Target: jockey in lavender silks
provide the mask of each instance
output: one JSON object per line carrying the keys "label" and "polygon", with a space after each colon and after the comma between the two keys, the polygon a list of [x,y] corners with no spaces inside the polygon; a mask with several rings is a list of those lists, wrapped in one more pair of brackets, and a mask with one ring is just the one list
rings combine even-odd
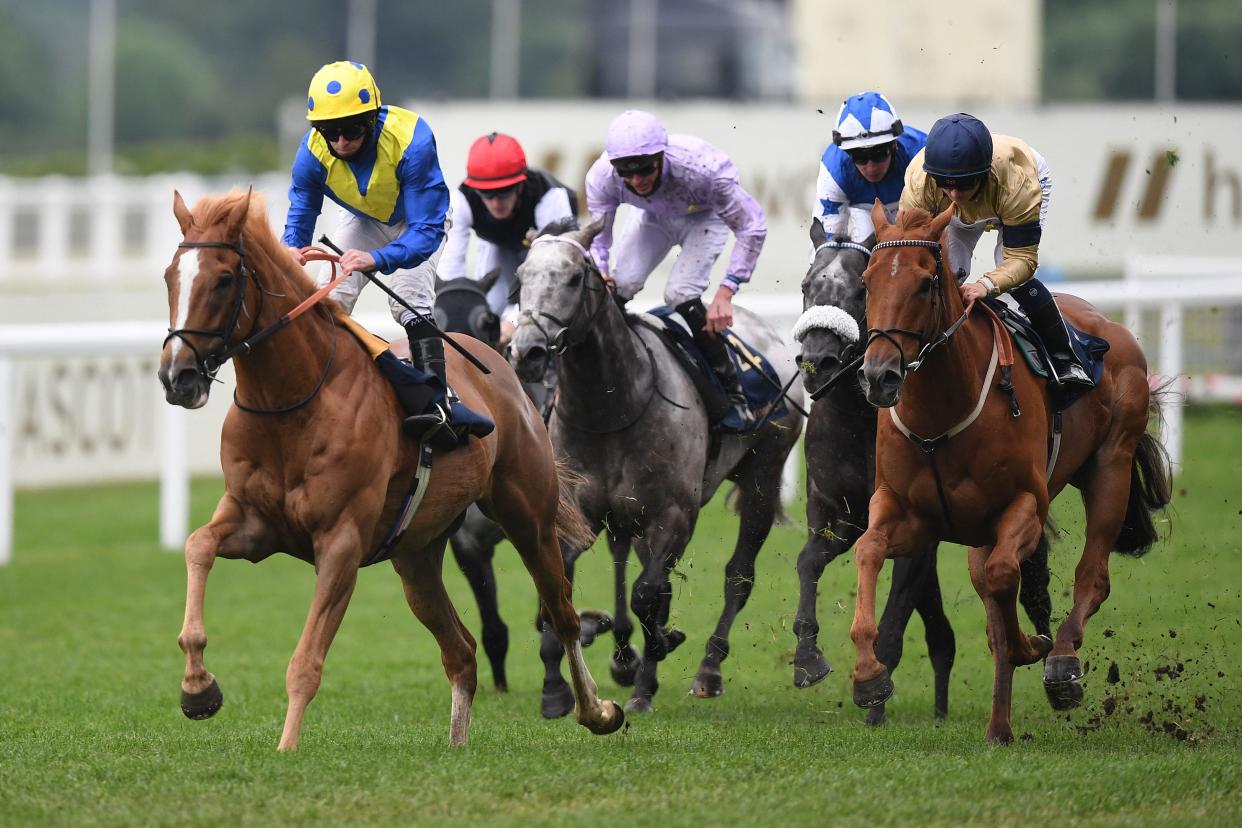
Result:
{"label": "jockey in lavender silks", "polygon": [[[594,238],[591,252],[602,272],[614,282],[618,301],[623,303],[633,297],[674,246],[681,247],[664,290],[664,301],[679,312],[691,328],[694,340],[723,384],[727,396],[745,425],[754,422],[721,333],[733,322],[732,296],[751,276],[766,237],[766,221],[762,208],[740,185],[737,169],[727,155],[701,138],[669,133],[654,114],[639,110],[627,110],[609,124],[604,152],[586,174],[587,208],[593,217],[605,217],[604,229]],[[709,286],[712,267],[724,248],[731,230],[736,239],[728,265],[709,307],[704,306],[701,296]],[[616,209],[626,203],[640,211],[626,226],[612,251],[613,225]]]}

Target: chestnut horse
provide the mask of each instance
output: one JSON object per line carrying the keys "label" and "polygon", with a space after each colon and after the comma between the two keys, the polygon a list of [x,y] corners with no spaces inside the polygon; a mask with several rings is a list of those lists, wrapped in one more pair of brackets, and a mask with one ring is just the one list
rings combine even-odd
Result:
{"label": "chestnut horse", "polygon": [[[166,272],[171,324],[158,369],[169,403],[195,409],[205,404],[218,364],[233,355],[237,388],[220,437],[225,491],[210,522],[190,535],[185,547],[188,578],[186,612],[179,643],[186,657],[181,706],[189,718],[208,718],[220,708],[223,694],[204,664],[203,604],[207,577],[217,556],[258,561],[280,550],[315,565],[316,585],[307,620],[286,673],[288,706],[279,750],[296,750],[305,710],[319,688],[324,660],[352,595],[360,566],[370,563],[393,529],[418,465],[420,445],[401,434],[402,410],[394,391],[361,341],[345,329],[352,322],[336,304],[327,300],[286,326],[294,308],[317,291],[316,286],[272,233],[261,199],[236,193],[200,200],[192,213],[176,193],[173,208],[184,238]],[[412,612],[435,636],[452,690],[450,744],[465,744],[476,683],[475,642],[456,613],[442,582],[445,541],[466,507],[475,502],[506,531],[534,579],[546,619],[569,654],[578,721],[598,734],[616,731],[624,717],[615,702],[601,702],[578,645],[579,623],[563,568],[557,533],[579,541],[591,539],[555,462],[546,429],[506,361],[479,341],[464,336],[456,340],[491,371],[486,377],[455,350],[446,349],[449,377],[465,405],[495,421],[494,433],[436,457],[424,499],[390,554]]]}
{"label": "chestnut horse", "polygon": [[[1080,299],[1061,294],[1057,305],[1077,328],[1111,343],[1099,385],[1063,412],[1063,434],[1051,470],[1049,452],[1053,415],[1044,383],[1020,358],[1011,373],[1021,415],[1013,416],[1008,398],[990,387],[998,351],[1005,348],[988,314],[966,310],[944,254],[951,208],[935,218],[922,209],[904,210],[891,225],[878,202],[872,213],[879,239],[866,270],[868,337],[859,381],[869,402],[881,408],[877,434],[876,487],[869,505],[869,527],[856,546],[858,590],[851,636],[855,644],[854,700],[862,708],[882,704],[894,689],[886,667],[876,658],[875,584],[886,557],[914,555],[942,540],[968,545],[970,578],[986,609],[988,639],[995,661],[993,704],[985,736],[992,742],[1011,742],[1011,685],[1014,668],[1046,658],[1043,682],[1052,707],[1066,710],[1082,700],[1080,655],[1085,624],[1109,595],[1109,551],[1141,556],[1158,537],[1152,515],[1170,501],[1170,476],[1164,448],[1145,428],[1159,404],[1149,387],[1145,357],[1133,336]],[[1016,612],[1020,563],[1033,553],[1043,532],[1050,502],[1068,483],[1081,491],[1087,520],[1084,551],[1075,571],[1073,605],[1053,640],[1022,633]]]}

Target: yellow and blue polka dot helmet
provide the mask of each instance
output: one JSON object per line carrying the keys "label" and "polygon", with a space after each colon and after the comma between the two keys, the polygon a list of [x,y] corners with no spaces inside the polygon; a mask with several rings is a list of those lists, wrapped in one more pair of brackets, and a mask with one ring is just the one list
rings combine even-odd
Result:
{"label": "yellow and blue polka dot helmet", "polygon": [[332,120],[373,112],[380,107],[380,92],[371,74],[364,64],[351,61],[338,61],[324,66],[316,72],[310,83],[307,106],[307,120],[312,122]]}

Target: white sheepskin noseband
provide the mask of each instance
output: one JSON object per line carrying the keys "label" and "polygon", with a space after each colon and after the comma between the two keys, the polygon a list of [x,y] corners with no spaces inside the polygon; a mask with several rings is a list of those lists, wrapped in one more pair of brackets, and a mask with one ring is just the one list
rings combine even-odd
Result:
{"label": "white sheepskin noseband", "polygon": [[816,305],[806,310],[799,319],[793,328],[792,337],[799,344],[809,331],[815,329],[826,329],[853,343],[859,340],[860,334],[857,322],[851,315],[836,306]]}

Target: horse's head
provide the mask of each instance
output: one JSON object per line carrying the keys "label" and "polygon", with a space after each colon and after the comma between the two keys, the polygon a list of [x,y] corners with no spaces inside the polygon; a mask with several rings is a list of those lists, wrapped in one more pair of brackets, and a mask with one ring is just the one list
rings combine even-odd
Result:
{"label": "horse's head", "polygon": [[812,393],[825,384],[849,360],[865,326],[866,292],[862,276],[875,240],[873,236],[861,244],[851,242],[847,235],[828,239],[820,221],[812,221],[810,236],[815,248],[812,263],[802,283],[804,312],[794,327],[793,338],[802,345],[797,360],[806,378],[805,387]]}
{"label": "horse's head", "polygon": [[242,232],[251,203],[251,192],[198,202],[197,215],[191,214],[179,193],[175,192],[173,210],[184,237],[165,273],[171,324],[163,346],[158,373],[169,403],[193,409],[203,406],[208,400],[211,384],[231,341],[246,332],[238,330],[250,315],[247,297],[256,287],[247,264]]}
{"label": "horse's head", "polygon": [[935,217],[920,209],[902,210],[895,223],[889,224],[882,204],[877,200],[872,212],[878,240],[864,275],[867,291],[866,315],[870,325],[859,381],[865,396],[876,407],[889,407],[897,403],[907,369],[917,368],[922,348],[946,327],[949,309],[961,306],[954,282],[945,278],[947,264],[942,253],[942,236],[952,216],[952,207]]}
{"label": "horse's head", "polygon": [[560,353],[573,344],[584,339],[600,312],[606,312],[611,301],[608,289],[589,253],[589,245],[605,224],[601,217],[582,229],[558,235],[544,235],[537,238],[517,273],[520,284],[520,315],[510,348],[518,375],[527,383],[543,378],[549,353]]}
{"label": "horse's head", "polygon": [[501,334],[500,319],[491,309],[487,300],[487,294],[495,284],[500,274],[500,268],[491,270],[481,281],[463,277],[446,281],[436,278],[436,296],[433,314],[440,329],[446,332],[463,333],[483,341],[493,348],[498,348]]}

